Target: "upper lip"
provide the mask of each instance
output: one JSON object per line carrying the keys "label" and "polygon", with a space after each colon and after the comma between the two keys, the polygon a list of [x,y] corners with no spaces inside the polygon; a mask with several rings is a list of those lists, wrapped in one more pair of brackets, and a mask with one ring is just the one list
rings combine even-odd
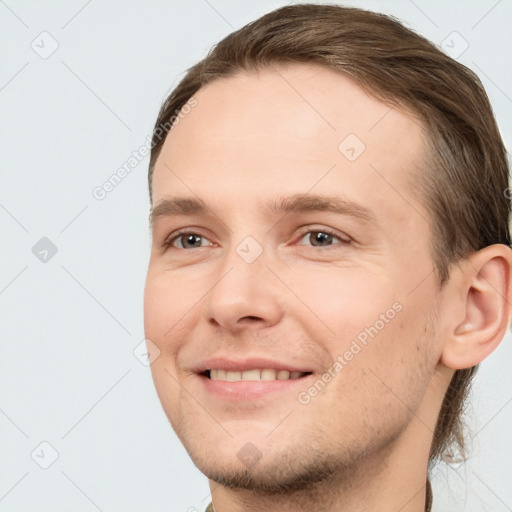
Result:
{"label": "upper lip", "polygon": [[201,373],[211,369],[222,369],[228,371],[245,371],[255,369],[270,369],[304,372],[314,372],[308,364],[300,365],[262,357],[247,357],[243,359],[235,359],[219,356],[202,360],[197,366],[193,368],[194,372]]}

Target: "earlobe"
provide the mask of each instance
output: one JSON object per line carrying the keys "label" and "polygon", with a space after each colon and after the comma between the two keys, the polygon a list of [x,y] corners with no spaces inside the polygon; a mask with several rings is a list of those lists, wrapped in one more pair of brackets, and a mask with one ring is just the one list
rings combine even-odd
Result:
{"label": "earlobe", "polygon": [[464,261],[461,266],[464,277],[459,283],[466,289],[462,290],[464,299],[464,319],[454,325],[442,351],[440,362],[453,369],[460,369],[469,368],[478,364],[495,350],[505,335],[512,315],[512,252],[510,248],[502,244],[496,244],[487,247],[477,252]]}

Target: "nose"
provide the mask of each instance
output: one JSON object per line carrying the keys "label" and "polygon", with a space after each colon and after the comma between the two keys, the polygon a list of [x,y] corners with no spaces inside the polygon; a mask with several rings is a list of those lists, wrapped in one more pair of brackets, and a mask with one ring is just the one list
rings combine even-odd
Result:
{"label": "nose", "polygon": [[210,291],[206,296],[203,306],[203,313],[210,324],[235,333],[247,329],[260,329],[277,324],[283,316],[283,302],[284,298],[282,286],[275,275],[275,269],[269,270],[268,266],[269,261],[264,252],[254,261],[247,263],[234,249],[231,255],[225,260]]}

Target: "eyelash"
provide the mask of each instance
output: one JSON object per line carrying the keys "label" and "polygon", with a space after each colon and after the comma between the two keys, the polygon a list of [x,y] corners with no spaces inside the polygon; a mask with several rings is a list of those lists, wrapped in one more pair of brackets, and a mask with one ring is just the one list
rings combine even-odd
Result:
{"label": "eyelash", "polygon": [[[322,233],[330,235],[339,240],[340,243],[327,246],[315,246],[311,245],[310,247],[318,247],[324,250],[328,250],[339,245],[350,245],[351,241],[349,238],[345,239],[335,231],[328,228],[312,229],[309,226],[300,232],[298,240],[300,241],[306,235],[312,233]],[[175,247],[174,248],[173,243],[184,234],[192,234],[207,239],[205,236],[190,230],[190,228],[185,228],[174,233],[164,241],[163,246],[168,249],[192,250],[190,249]],[[197,248],[203,248],[202,246]]]}

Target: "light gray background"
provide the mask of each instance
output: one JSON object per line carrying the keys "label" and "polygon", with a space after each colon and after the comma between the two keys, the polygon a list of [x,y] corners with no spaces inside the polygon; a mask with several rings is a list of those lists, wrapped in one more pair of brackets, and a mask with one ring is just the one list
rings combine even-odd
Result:
{"label": "light gray background", "polygon": [[[0,159],[0,228],[1,232],[0,297],[1,332],[0,377],[0,511],[203,511],[210,498],[206,478],[196,469],[172,431],[158,401],[149,370],[132,353],[143,339],[142,297],[150,244],[148,225],[147,157],[101,202],[91,192],[107,180],[147,139],[162,99],[187,68],[202,57],[215,41],[286,1],[236,2],[232,0],[156,1],[83,1],[49,2],[0,0]],[[510,372],[511,342],[509,334],[497,351],[484,362],[476,379],[469,418],[473,441],[470,461],[455,468],[439,467],[434,478],[435,511],[512,511],[511,473],[512,379]],[[512,6],[511,0],[470,2],[411,0],[381,2],[360,0],[344,3],[394,14],[438,44],[446,40],[456,54],[469,46],[458,58],[478,73],[488,92],[509,151],[512,146],[512,39],[510,29]],[[31,249],[43,237],[49,238],[59,251],[43,263]],[[46,470],[39,466],[52,462],[52,450],[41,442],[48,442],[59,456]],[[55,53],[45,55],[58,43]]]}

